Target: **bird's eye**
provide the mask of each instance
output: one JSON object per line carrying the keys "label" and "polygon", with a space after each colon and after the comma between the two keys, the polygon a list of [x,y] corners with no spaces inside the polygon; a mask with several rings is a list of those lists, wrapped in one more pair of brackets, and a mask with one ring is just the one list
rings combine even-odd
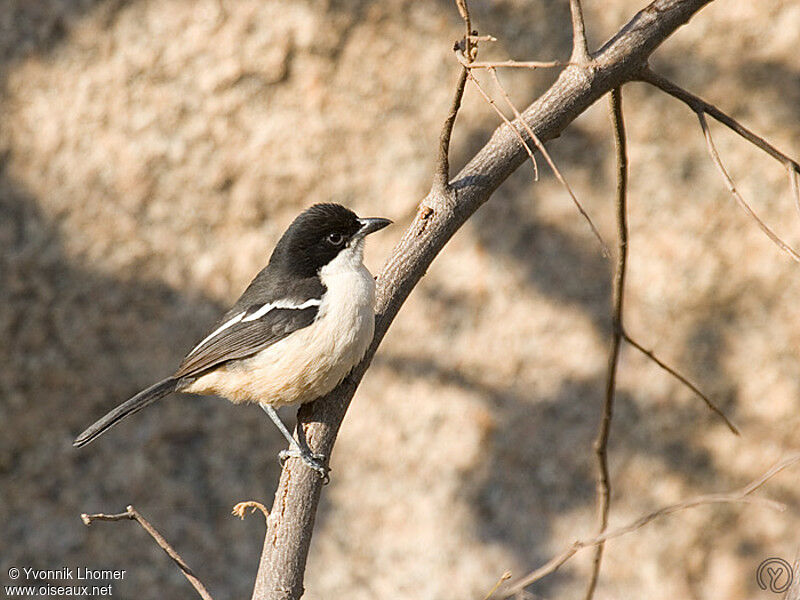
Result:
{"label": "bird's eye", "polygon": [[326,238],[329,243],[335,246],[338,246],[342,244],[344,240],[344,236],[340,233],[331,233]]}

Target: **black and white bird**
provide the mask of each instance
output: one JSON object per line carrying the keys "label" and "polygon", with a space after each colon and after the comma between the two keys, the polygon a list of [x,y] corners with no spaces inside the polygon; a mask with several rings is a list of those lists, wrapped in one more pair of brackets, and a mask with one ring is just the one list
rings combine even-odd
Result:
{"label": "black and white bird", "polygon": [[337,204],[316,204],[300,214],[279,240],[266,267],[255,277],[238,300],[187,355],[173,375],[140,392],[108,413],[78,436],[74,442],[76,448],[88,444],[122,419],[173,392],[180,392],[223,396],[235,403],[259,403],[289,441],[290,449],[281,453],[281,460],[295,455],[322,475],[326,476],[325,457],[313,454],[302,437],[299,446],[279,418],[274,407],[309,402],[331,391],[361,361],[374,335],[375,282],[363,263],[364,237],[389,225],[392,221],[382,218],[359,218],[349,209]]}

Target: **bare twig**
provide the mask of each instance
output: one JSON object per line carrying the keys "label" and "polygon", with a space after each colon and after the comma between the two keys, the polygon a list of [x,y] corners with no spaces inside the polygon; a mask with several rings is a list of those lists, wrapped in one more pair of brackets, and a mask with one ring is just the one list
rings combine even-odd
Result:
{"label": "bare twig", "polygon": [[[443,247],[470,217],[527,158],[513,131],[503,125],[451,182],[452,194],[442,194],[432,190],[425,199],[425,210],[419,210],[377,278],[375,337],[361,364],[332,392],[315,402],[303,405],[298,413],[299,426],[303,428],[312,451],[330,456],[339,430],[353,396],[386,332],[406,299]],[[559,135],[575,118],[606,93],[628,81],[636,79],[651,53],[711,0],[654,0],[628,23],[595,55],[592,69],[565,69],[551,87],[522,113],[523,119],[543,142]],[[302,596],[304,572],[322,487],[322,480],[298,461],[289,459],[283,468],[270,515],[253,596],[256,600],[286,600]]]}
{"label": "bare twig", "polygon": [[790,181],[790,185],[795,202],[796,207],[799,213],[800,211],[800,184],[798,180],[798,171],[792,165],[788,165],[787,168],[789,176]]}
{"label": "bare twig", "polygon": [[697,114],[704,134],[709,152],[715,164],[722,175],[730,192],[746,213],[753,218],[765,234],[782,250],[788,254],[796,261],[800,262],[800,255],[784,242],[759,218],[736,190],[734,182],[724,167],[711,137],[710,130],[704,115],[708,115],[723,124],[785,166],[789,173],[790,183],[796,205],[800,211],[800,189],[797,183],[800,164],[748,129],[712,104],[693,94],[660,75],[647,68],[640,72],[639,79],[652,85],[683,102]]}
{"label": "bare twig", "polygon": [[695,385],[679,372],[665,363],[651,351],[645,348],[629,335],[623,327],[622,335],[626,342],[646,356],[661,368],[679,381],[702,399],[709,409],[720,417],[725,423],[733,434],[740,435],[739,430],[716,404]]}
{"label": "bare twig", "polygon": [[796,161],[745,127],[736,120],[712,104],[682,88],[673,82],[646,67],[639,74],[637,78],[658,88],[686,104],[696,113],[705,113],[724,125],[793,171],[800,172],[800,164]]}
{"label": "bare twig", "polygon": [[470,68],[475,69],[502,68],[522,68],[529,69],[563,67],[575,64],[568,61],[524,61],[506,60],[504,61],[474,61],[469,64]]}
{"label": "bare twig", "polygon": [[761,476],[743,488],[731,492],[702,495],[682,502],[666,506],[645,515],[624,526],[608,531],[588,540],[578,540],[563,552],[529,574],[502,590],[502,598],[509,598],[528,586],[557,570],[581,549],[594,546],[638,530],[658,518],[691,508],[703,505],[722,503],[735,503],[760,504],[781,511],[785,510],[785,505],[767,498],[749,496],[780,472],[800,461],[800,453],[795,453],[781,460]]}
{"label": "bare twig", "polygon": [[585,65],[591,61],[585,30],[585,25],[580,0],[570,0],[570,7],[573,35],[573,47],[570,62],[576,63],[580,65]]}
{"label": "bare twig", "polygon": [[538,182],[538,166],[532,149],[517,128],[505,115],[495,102],[469,70],[468,68],[468,78],[474,85],[484,99],[494,110],[503,121],[509,127],[515,132],[518,139],[523,146],[530,159],[533,166],[534,174],[534,180]]}
{"label": "bare twig", "polygon": [[[465,66],[461,71],[448,116],[445,120],[440,134],[438,158],[432,188],[444,194],[448,189],[450,179],[449,174],[449,151],[452,132],[457,115],[460,108],[469,69]],[[469,10],[466,0],[454,0],[465,25],[465,34],[463,40],[464,51],[469,59],[474,58],[475,53],[472,49],[471,43],[478,40],[472,34]],[[456,48],[460,47],[457,42]]]}
{"label": "bare twig", "polygon": [[469,10],[467,3],[467,0],[455,0],[456,5],[464,23],[465,28],[464,43],[465,47],[464,48],[465,53],[469,60],[473,60],[474,58],[472,51],[472,46],[471,42],[477,37],[477,32],[473,35]]}
{"label": "bare twig", "polygon": [[[612,311],[612,337],[607,370],[604,407],[594,446],[598,469],[596,488],[599,523],[599,533],[603,533],[607,528],[610,503],[611,487],[607,453],[616,387],[616,381],[623,327],[622,323],[628,250],[627,198],[628,162],[621,89],[617,88],[610,93],[610,110],[614,135],[616,164],[617,168],[616,209],[618,236],[617,260],[615,269]],[[604,544],[600,543],[595,546],[592,570],[585,595],[585,600],[591,600],[597,585],[602,559]]]}
{"label": "bare twig", "polygon": [[124,513],[112,514],[106,514],[102,513],[94,514],[81,513],[81,518],[85,525],[89,526],[95,521],[109,521],[132,520],[136,521],[143,528],[177,565],[194,588],[203,600],[213,600],[211,596],[203,584],[194,574],[190,568],[182,558],[165,539],[133,506],[129,505]]}
{"label": "bare twig", "polygon": [[484,600],[488,600],[499,588],[503,583],[512,577],[511,571],[505,571],[501,576],[492,588],[484,598]]}
{"label": "bare twig", "polygon": [[557,179],[567,191],[578,210],[588,224],[592,232],[600,244],[603,255],[607,257],[610,256],[608,248],[599,231],[565,179],[542,142],[525,121],[521,114],[511,100],[509,96],[500,82],[495,69],[491,68],[488,70],[492,75],[496,84],[508,105],[514,113],[517,121],[522,125],[526,132],[531,138],[539,151],[541,152]]}
{"label": "bare twig", "polygon": [[737,190],[734,182],[722,163],[715,145],[713,141],[704,112],[698,112],[697,114],[706,142],[709,153],[712,159],[723,178],[727,186],[729,191],[740,206],[756,223],[759,227],[767,236],[774,243],[794,260],[800,263],[800,255],[786,243],[768,226],[759,218]]}
{"label": "bare twig", "polygon": [[461,103],[468,73],[468,69],[463,68],[459,76],[459,80],[457,84],[450,110],[441,130],[439,144],[439,151],[434,179],[433,186],[443,191],[449,186],[449,151],[452,131]]}

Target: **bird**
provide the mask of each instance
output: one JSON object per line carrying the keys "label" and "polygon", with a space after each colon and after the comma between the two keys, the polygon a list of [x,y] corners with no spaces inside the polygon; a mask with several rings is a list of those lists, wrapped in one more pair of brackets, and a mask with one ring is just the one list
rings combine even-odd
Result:
{"label": "bird", "polygon": [[266,266],[259,272],[234,304],[187,354],[173,374],[141,391],[106,414],[80,434],[73,442],[74,447],[85,446],[123,419],[174,392],[223,396],[235,404],[258,403],[289,442],[289,449],[280,453],[281,464],[290,457],[297,457],[327,480],[325,457],[310,450],[300,428],[297,442],[279,418],[276,407],[308,403],[332,391],[363,358],[374,336],[375,281],[363,262],[365,237],[391,224],[387,218],[361,218],[341,204],[319,203],[308,208],[296,217],[277,243]]}

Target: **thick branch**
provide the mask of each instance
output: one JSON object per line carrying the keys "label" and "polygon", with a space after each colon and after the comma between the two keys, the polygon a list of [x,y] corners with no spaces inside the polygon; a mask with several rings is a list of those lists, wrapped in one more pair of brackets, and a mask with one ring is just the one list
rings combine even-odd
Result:
{"label": "thick branch", "polygon": [[[403,303],[440,251],[453,235],[511,173],[522,164],[527,155],[510,128],[504,125],[497,129],[489,141],[456,177],[446,193],[431,191],[377,279],[377,309],[375,338],[364,360],[342,384],[324,398],[302,407],[298,414],[300,426],[305,428],[307,440],[314,451],[329,455],[351,399],[387,330]],[[564,70],[551,88],[523,112],[524,121],[543,142],[557,137],[571,121],[606,93],[637,77],[652,52],[669,36],[711,0],[656,0],[638,14],[596,54],[592,69],[573,66]],[[290,459],[283,469],[272,509],[253,596],[257,599],[298,599],[303,593],[303,576],[322,484],[322,479],[295,459]]]}

